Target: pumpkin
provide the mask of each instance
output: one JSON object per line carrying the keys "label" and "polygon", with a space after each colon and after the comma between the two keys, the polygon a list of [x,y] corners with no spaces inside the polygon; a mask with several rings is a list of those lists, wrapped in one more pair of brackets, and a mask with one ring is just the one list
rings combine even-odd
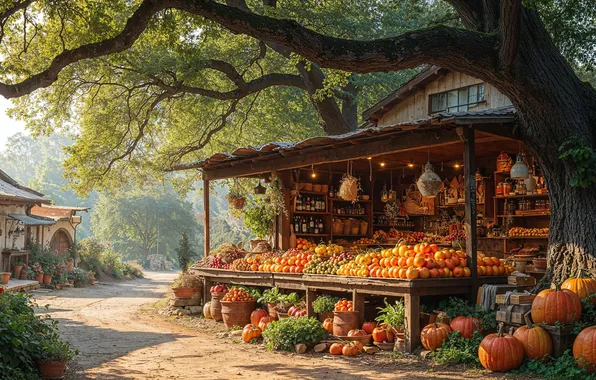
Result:
{"label": "pumpkin", "polygon": [[350,337],[359,336],[363,336],[367,335],[365,331],[363,330],[357,329],[353,329],[349,331],[347,336]]}
{"label": "pumpkin", "polygon": [[211,302],[207,302],[203,307],[203,312],[204,318],[208,319],[212,319],[211,311],[210,310]]}
{"label": "pumpkin", "polygon": [[[575,293],[579,296],[580,300],[584,299],[591,295],[596,293],[596,280],[588,277],[582,277],[582,273],[581,270],[579,276],[576,278],[570,278],[563,282],[560,288],[570,290]],[[596,296],[590,300],[591,303],[596,304]]]}
{"label": "pumpkin", "polygon": [[546,361],[553,353],[553,345],[552,340],[548,332],[542,327],[533,325],[530,320],[528,315],[525,315],[524,318],[526,322],[526,326],[522,326],[514,332],[513,336],[520,341],[524,349],[525,357],[531,360],[534,359],[543,359]]}
{"label": "pumpkin", "polygon": [[324,322],[323,323],[323,327],[329,334],[333,334],[333,319],[331,318],[326,318]]}
{"label": "pumpkin", "polygon": [[359,351],[359,352],[363,352],[364,351],[364,347],[362,343],[358,341],[352,341],[351,344],[355,346]]}
{"label": "pumpkin", "polygon": [[540,292],[535,298],[532,304],[531,309],[532,320],[536,323],[554,324],[558,322],[562,324],[569,324],[580,319],[582,309],[580,297],[570,290],[566,289],[561,290],[559,286],[554,289],[546,289]]}
{"label": "pumpkin", "polygon": [[451,330],[460,332],[461,336],[468,339],[472,338],[473,335],[476,330],[480,331],[480,320],[472,317],[458,316],[453,319],[450,323]]}
{"label": "pumpkin", "polygon": [[344,344],[340,343],[334,343],[330,346],[329,353],[332,355],[341,355],[344,347]]}
{"label": "pumpkin", "polygon": [[505,325],[501,323],[497,333],[490,334],[483,339],[480,344],[478,350],[479,360],[483,367],[491,371],[500,372],[505,372],[519,367],[522,363],[524,359],[524,347],[520,341],[509,334],[502,333]]}
{"label": "pumpkin", "polygon": [[358,348],[351,342],[343,346],[342,350],[342,354],[345,356],[355,356],[360,352]]}
{"label": "pumpkin", "polygon": [[365,334],[372,334],[373,331],[377,326],[376,322],[368,321],[363,323],[361,328],[367,333]]}
{"label": "pumpkin", "polygon": [[274,320],[272,317],[268,316],[261,318],[261,320],[259,322],[258,326],[261,330],[265,330],[269,323],[273,322]]}
{"label": "pumpkin", "polygon": [[596,350],[594,350],[594,343],[596,340],[596,326],[591,326],[581,331],[575,340],[573,346],[573,354],[580,367],[584,368],[590,372],[596,372]]}
{"label": "pumpkin", "polygon": [[393,342],[394,338],[394,336],[393,331],[389,328],[385,326],[386,327],[379,326],[374,329],[372,333],[373,340],[376,342]]}
{"label": "pumpkin", "polygon": [[421,342],[424,347],[429,350],[433,351],[440,347],[446,339],[449,333],[452,331],[449,325],[442,323],[434,323],[426,326],[422,329],[420,336]]}
{"label": "pumpkin", "polygon": [[261,309],[256,309],[251,313],[250,318],[251,324],[256,325],[258,325],[262,318],[268,316],[268,314],[265,310]]}
{"label": "pumpkin", "polygon": [[259,338],[261,335],[261,329],[257,326],[253,324],[247,324],[242,331],[242,340],[248,344],[251,340]]}

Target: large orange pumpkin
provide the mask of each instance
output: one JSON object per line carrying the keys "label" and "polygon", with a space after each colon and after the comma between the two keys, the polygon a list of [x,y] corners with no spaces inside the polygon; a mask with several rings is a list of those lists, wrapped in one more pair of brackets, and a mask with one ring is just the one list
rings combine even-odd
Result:
{"label": "large orange pumpkin", "polygon": [[573,354],[580,366],[591,372],[596,372],[596,326],[591,326],[581,331],[575,340],[573,346]]}
{"label": "large orange pumpkin", "polygon": [[261,309],[257,309],[252,312],[250,317],[251,323],[251,324],[256,325],[258,325],[262,318],[268,316],[268,314],[265,310]]}
{"label": "large orange pumpkin", "polygon": [[252,339],[256,339],[260,337],[262,332],[260,328],[257,326],[253,324],[247,324],[242,331],[242,339],[244,342],[249,343]]}
{"label": "large orange pumpkin", "polygon": [[548,332],[540,326],[536,326],[532,324],[527,314],[525,317],[526,322],[526,326],[522,326],[514,332],[513,336],[520,341],[524,349],[525,357],[529,359],[542,359],[547,360],[553,353],[553,345],[552,340]]}
{"label": "large orange pumpkin", "polygon": [[581,302],[579,296],[570,290],[566,289],[561,290],[558,286],[554,289],[546,289],[538,293],[532,304],[531,309],[532,320],[536,323],[554,324],[558,322],[562,324],[569,324],[580,319],[582,308]]}
{"label": "large orange pumpkin", "polygon": [[261,330],[265,330],[265,329],[269,324],[270,323],[274,321],[274,320],[271,316],[267,316],[260,319],[258,326]]}
{"label": "large orange pumpkin", "polygon": [[331,318],[326,318],[324,322],[323,323],[323,327],[329,334],[333,334],[333,319]]}
{"label": "large orange pumpkin", "polygon": [[[560,288],[570,290],[578,295],[581,300],[591,295],[596,293],[596,280],[588,277],[582,277],[581,271],[577,278],[570,278],[563,282]],[[591,303],[596,304],[596,297],[591,299]]]}
{"label": "large orange pumpkin", "polygon": [[422,329],[420,337],[422,345],[429,350],[435,350],[441,346],[446,339],[449,333],[452,331],[449,325],[442,323],[434,323],[426,326]]}
{"label": "large orange pumpkin", "polygon": [[450,326],[453,331],[459,331],[462,337],[470,339],[473,335],[476,330],[480,331],[480,320],[476,318],[460,316],[453,319],[450,323]]}
{"label": "large orange pumpkin", "polygon": [[524,359],[524,348],[521,342],[509,334],[503,334],[504,325],[501,323],[498,333],[494,333],[487,336],[483,339],[479,346],[478,353],[479,359],[483,367],[489,370],[499,372],[505,372],[519,367],[522,363]]}

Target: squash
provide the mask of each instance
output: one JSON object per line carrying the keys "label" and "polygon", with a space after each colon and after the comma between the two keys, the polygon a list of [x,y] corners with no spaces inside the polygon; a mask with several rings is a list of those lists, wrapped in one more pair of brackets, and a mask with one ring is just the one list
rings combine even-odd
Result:
{"label": "squash", "polygon": [[532,304],[531,309],[532,320],[536,323],[555,324],[555,323],[568,324],[580,320],[582,308],[580,297],[570,290],[566,289],[561,290],[559,285],[553,289],[546,289],[540,292],[535,298]]}
{"label": "squash", "polygon": [[208,319],[212,319],[211,310],[210,311],[211,302],[207,302],[203,307],[203,312],[204,318]]}
{"label": "squash", "polygon": [[344,344],[342,343],[334,343],[330,346],[329,353],[332,355],[342,355],[343,347],[344,349]]}
{"label": "squash", "polygon": [[373,331],[377,326],[376,322],[369,321],[362,323],[362,330],[363,330],[368,334],[372,334]]}
{"label": "squash", "polygon": [[251,312],[250,318],[251,324],[256,325],[258,325],[261,320],[263,317],[267,317],[268,315],[267,311],[266,311],[262,309],[257,309]]}
{"label": "squash", "polygon": [[446,339],[449,333],[452,331],[449,325],[442,323],[434,323],[426,326],[422,329],[420,336],[421,342],[424,347],[429,350],[433,351],[440,347]]}
{"label": "squash", "polygon": [[329,334],[333,334],[333,319],[331,318],[326,318],[324,322],[323,323],[323,327]]}
{"label": "squash", "polygon": [[586,328],[579,333],[573,344],[573,354],[579,366],[591,372],[596,372],[596,349],[595,351],[593,342],[596,341],[596,326],[592,326]]}
{"label": "squash", "polygon": [[[591,295],[596,293],[596,279],[591,278],[583,276],[581,270],[577,278],[570,278],[563,282],[560,288],[570,290],[575,293],[579,296],[580,300],[584,299]],[[594,297],[589,301],[593,304],[596,304],[596,297]]]}
{"label": "squash", "polygon": [[552,340],[548,332],[542,327],[533,325],[527,313],[524,317],[527,326],[522,326],[514,332],[513,336],[520,341],[524,349],[525,357],[530,360],[535,359],[542,359],[546,362],[553,353],[553,345]]}
{"label": "squash", "polygon": [[509,334],[503,334],[504,324],[501,323],[497,333],[490,334],[483,339],[479,346],[478,352],[479,360],[483,367],[491,371],[500,372],[505,372],[519,367],[522,363],[524,359],[524,348],[521,342]]}
{"label": "squash", "polygon": [[453,319],[450,323],[450,326],[453,331],[458,331],[461,335],[463,337],[468,339],[472,338],[475,330],[481,331],[480,324],[480,320],[472,317],[458,316]]}
{"label": "squash", "polygon": [[253,324],[247,324],[242,331],[242,340],[248,344],[251,340],[259,338],[261,335],[261,329],[257,326]]}
{"label": "squash", "polygon": [[260,319],[258,326],[261,330],[265,330],[269,323],[273,322],[274,320],[271,316],[267,316]]}
{"label": "squash", "polygon": [[342,354],[345,356],[355,356],[360,352],[357,346],[356,346],[351,342],[343,346],[342,350]]}

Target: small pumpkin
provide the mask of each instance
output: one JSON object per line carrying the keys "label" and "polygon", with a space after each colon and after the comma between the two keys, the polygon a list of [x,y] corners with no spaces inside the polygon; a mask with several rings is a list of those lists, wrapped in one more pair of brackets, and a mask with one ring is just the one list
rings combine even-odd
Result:
{"label": "small pumpkin", "polygon": [[258,325],[261,319],[264,317],[268,316],[268,312],[262,309],[257,309],[253,311],[252,312],[250,318],[251,324],[256,325]]}
{"label": "small pumpkin", "polygon": [[363,336],[367,335],[365,331],[363,330],[357,329],[353,329],[349,331],[347,336],[349,337],[362,336]]}
{"label": "small pumpkin", "polygon": [[242,331],[242,340],[247,343],[254,339],[258,339],[261,335],[262,331],[259,327],[253,324],[247,324]]}
{"label": "small pumpkin", "polygon": [[211,310],[210,311],[211,302],[207,302],[203,307],[203,312],[204,318],[208,319],[212,319]]}
{"label": "small pumpkin", "polygon": [[596,349],[595,351],[593,342],[596,341],[596,326],[592,326],[586,328],[579,333],[573,344],[573,354],[579,366],[591,372],[596,372]]}
{"label": "small pumpkin", "polygon": [[570,290],[566,289],[561,290],[560,286],[556,286],[555,289],[546,289],[540,292],[535,298],[532,304],[531,309],[532,320],[536,323],[556,324],[554,323],[567,324],[580,320],[582,308],[580,297]]}
{"label": "small pumpkin", "polygon": [[[577,278],[570,278],[563,282],[560,288],[570,290],[578,295],[581,301],[591,295],[596,293],[596,279],[591,278],[583,276],[583,272],[581,270]],[[596,304],[596,296],[589,301],[593,304]]]}
{"label": "small pumpkin", "polygon": [[331,318],[327,318],[323,323],[323,327],[329,334],[333,334],[333,319]]}
{"label": "small pumpkin", "polygon": [[365,334],[372,334],[373,331],[377,326],[376,322],[368,321],[363,323],[361,328],[367,333]]}
{"label": "small pumpkin", "polygon": [[426,326],[422,329],[420,336],[421,342],[424,347],[429,350],[433,351],[440,347],[446,339],[449,333],[452,331],[449,325],[442,323],[434,323]]}
{"label": "small pumpkin", "polygon": [[544,359],[546,362],[553,353],[553,345],[552,340],[548,332],[544,328],[532,324],[527,313],[524,317],[527,326],[522,326],[514,332],[513,336],[520,341],[524,349],[525,357],[531,360],[534,359]]}
{"label": "small pumpkin", "polygon": [[453,319],[450,323],[451,330],[460,332],[461,336],[468,339],[472,338],[475,330],[481,331],[480,324],[480,320],[472,317],[458,316]]}
{"label": "small pumpkin", "polygon": [[384,326],[380,326],[375,328],[373,331],[372,336],[374,341],[377,342],[393,342],[394,340],[394,335],[392,329],[388,328],[385,324]]}
{"label": "small pumpkin", "polygon": [[259,322],[258,326],[261,330],[265,330],[269,323],[273,322],[274,320],[272,317],[268,316],[264,317],[263,316]]}
{"label": "small pumpkin", "polygon": [[360,352],[358,348],[351,342],[343,346],[342,350],[342,354],[345,356],[355,356]]}
{"label": "small pumpkin", "polygon": [[342,355],[343,351],[344,345],[343,343],[334,343],[330,346],[329,353],[332,355]]}
{"label": "small pumpkin", "polygon": [[509,334],[503,333],[504,325],[502,322],[497,333],[490,334],[481,341],[478,351],[479,360],[483,367],[491,371],[498,372],[505,372],[519,367],[522,363],[524,359],[524,348],[521,342]]}

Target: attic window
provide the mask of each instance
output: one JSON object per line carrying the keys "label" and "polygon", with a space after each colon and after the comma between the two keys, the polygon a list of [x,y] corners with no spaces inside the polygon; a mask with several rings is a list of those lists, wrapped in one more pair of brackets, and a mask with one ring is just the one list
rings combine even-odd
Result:
{"label": "attic window", "polygon": [[467,111],[477,106],[481,102],[485,101],[484,92],[484,83],[439,93],[429,95],[429,113],[433,114],[441,112],[458,112]]}

